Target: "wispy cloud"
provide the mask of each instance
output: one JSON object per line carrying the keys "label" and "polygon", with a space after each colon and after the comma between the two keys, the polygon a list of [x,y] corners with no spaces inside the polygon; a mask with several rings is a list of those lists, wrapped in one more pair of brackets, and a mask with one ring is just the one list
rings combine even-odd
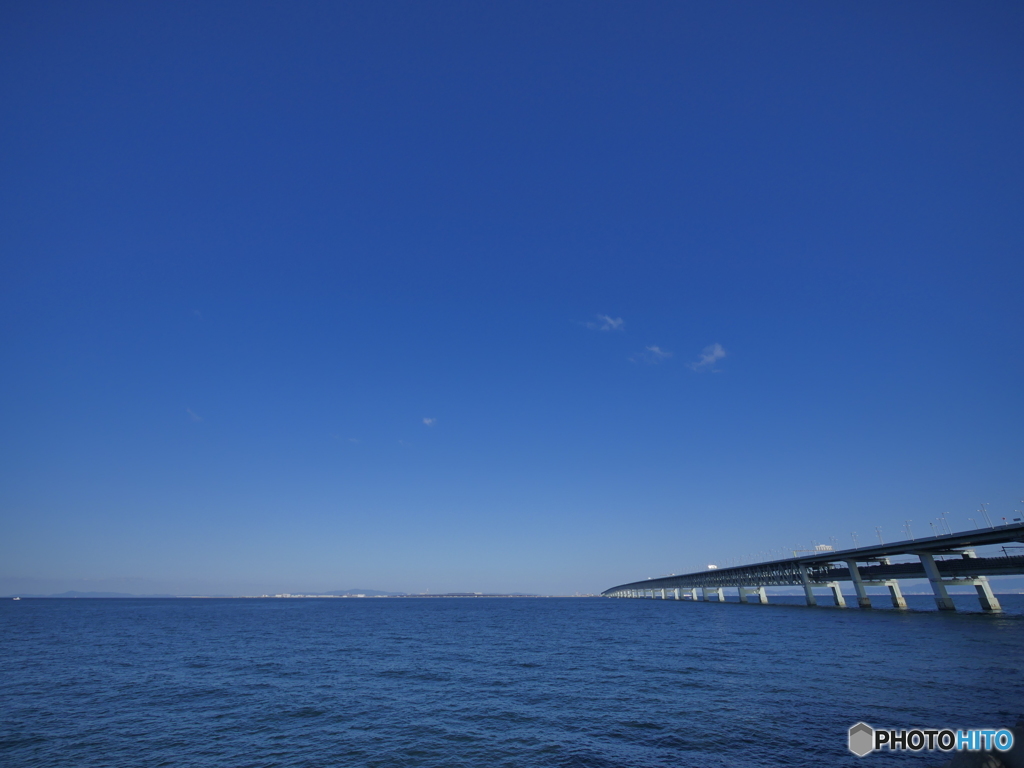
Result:
{"label": "wispy cloud", "polygon": [[583,325],[589,329],[603,331],[620,331],[624,330],[624,321],[621,317],[616,318],[606,315],[596,314],[597,322],[588,322]]}
{"label": "wispy cloud", "polygon": [[689,364],[690,368],[696,371],[708,371],[717,372],[714,366],[717,361],[725,358],[727,354],[723,347],[718,343],[714,343],[704,348],[697,361]]}
{"label": "wispy cloud", "polygon": [[432,417],[426,417],[422,419],[422,423],[427,426],[433,426],[437,421],[437,419]]}
{"label": "wispy cloud", "polygon": [[655,345],[648,345],[644,351],[629,358],[632,362],[643,362],[651,364],[657,364],[672,357],[673,353]]}
{"label": "wispy cloud", "polygon": [[186,407],[186,411],[193,422],[202,422],[203,418],[197,414],[188,407]]}

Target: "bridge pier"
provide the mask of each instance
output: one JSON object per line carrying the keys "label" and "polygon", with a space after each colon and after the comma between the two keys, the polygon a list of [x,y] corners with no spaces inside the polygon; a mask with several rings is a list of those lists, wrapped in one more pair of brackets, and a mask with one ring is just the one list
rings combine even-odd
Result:
{"label": "bridge pier", "polygon": [[703,600],[708,601],[708,593],[716,594],[718,602],[725,602],[724,591],[722,587],[703,587]]}
{"label": "bridge pier", "polygon": [[884,583],[888,587],[890,594],[892,603],[894,608],[900,610],[907,610],[907,605],[905,599],[902,594],[899,584],[896,580],[890,580]]}
{"label": "bridge pier", "polygon": [[[980,576],[975,579],[974,583],[982,609],[987,612],[1002,612],[1001,606],[998,600],[993,593],[986,576]],[[963,559],[976,559],[976,555],[974,551],[969,549],[962,552]]]}
{"label": "bridge pier", "polygon": [[974,584],[979,597],[979,601],[983,610],[987,612],[1002,612],[1001,605],[992,591],[987,577],[979,577]]}
{"label": "bridge pier", "polygon": [[661,599],[665,600],[666,599],[667,599],[666,593],[666,589],[662,587],[661,592]]}
{"label": "bridge pier", "polygon": [[767,604],[767,596],[764,587],[752,587],[738,586],[737,588],[740,602],[745,604],[749,603],[749,596],[757,596],[759,604]]}
{"label": "bridge pier", "polygon": [[868,596],[855,560],[847,560],[848,569],[856,592],[858,605],[861,608],[872,608],[869,596]]}
{"label": "bridge pier", "polygon": [[680,587],[676,587],[674,591],[674,599],[678,601],[682,599],[682,592]]}
{"label": "bridge pier", "polygon": [[840,588],[839,582],[833,581],[826,584],[832,591],[834,600],[837,606],[845,608],[846,604],[845,600]]}
{"label": "bridge pier", "polygon": [[803,563],[798,564],[805,595],[807,606],[816,606],[817,602],[805,567]]}
{"label": "bridge pier", "polygon": [[902,594],[901,589],[897,580],[880,580],[874,581],[870,580],[862,583],[866,585],[881,586],[888,588],[893,608],[900,610],[907,610],[907,605],[904,597]]}
{"label": "bridge pier", "polygon": [[930,553],[919,553],[918,556],[924,568],[926,574],[933,589],[934,597],[938,610],[956,611],[955,606],[948,594],[945,586],[934,560],[934,556]]}

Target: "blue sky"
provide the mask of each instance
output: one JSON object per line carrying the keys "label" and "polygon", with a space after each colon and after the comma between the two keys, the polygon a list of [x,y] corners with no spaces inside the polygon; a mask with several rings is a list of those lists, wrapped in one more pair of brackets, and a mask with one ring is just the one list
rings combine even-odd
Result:
{"label": "blue sky", "polygon": [[997,519],[1023,506],[1022,433],[1024,12],[1016,3],[51,3],[0,5],[0,453],[0,591],[256,592],[346,589],[583,592],[764,550],[882,534],[893,540],[907,518],[920,534],[943,511],[961,528],[982,501]]}

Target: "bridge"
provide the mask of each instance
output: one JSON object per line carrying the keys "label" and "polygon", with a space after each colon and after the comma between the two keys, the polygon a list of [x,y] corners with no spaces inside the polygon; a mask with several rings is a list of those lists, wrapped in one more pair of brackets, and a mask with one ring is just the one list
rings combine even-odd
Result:
{"label": "bridge", "polygon": [[[725,568],[710,567],[705,571],[627,583],[605,590],[602,596],[624,598],[699,599],[708,600],[712,596],[724,603],[726,587],[737,589],[740,603],[748,603],[750,597],[756,597],[759,603],[767,603],[766,587],[802,586],[808,606],[817,606],[816,588],[830,590],[835,604],[845,608],[846,603],[839,582],[852,581],[859,608],[871,608],[871,601],[865,588],[869,586],[887,586],[893,606],[899,610],[907,607],[899,585],[901,579],[929,579],[938,610],[956,610],[947,590],[948,586],[971,585],[975,587],[982,609],[988,612],[1001,612],[1001,606],[991,589],[988,576],[1024,574],[1024,556],[977,557],[975,550],[979,547],[1024,542],[1024,522],[1015,522],[999,526],[843,550],[821,547],[808,555]],[[892,557],[915,556],[917,561],[892,563]]]}

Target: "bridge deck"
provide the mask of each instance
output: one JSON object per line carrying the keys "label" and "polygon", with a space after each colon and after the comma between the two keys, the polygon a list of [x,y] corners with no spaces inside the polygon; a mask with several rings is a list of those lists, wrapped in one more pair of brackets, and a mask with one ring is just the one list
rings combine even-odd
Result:
{"label": "bridge deck", "polygon": [[[844,604],[837,582],[850,581],[855,585],[861,607],[871,607],[864,588],[865,584],[884,584],[890,588],[895,606],[906,607],[898,586],[898,580],[929,578],[940,609],[952,610],[952,602],[945,590],[945,584],[973,584],[986,610],[1000,610],[987,581],[987,576],[1024,574],[1024,557],[976,557],[973,550],[977,547],[1024,541],[1024,522],[990,528],[837,551],[829,550],[792,558],[651,579],[619,585],[602,592],[604,596],[627,597],[653,595],[660,591],[664,597],[671,588],[680,599],[682,590],[714,590],[722,600],[722,588],[739,588],[741,600],[746,600],[746,591],[758,591],[764,601],[763,588],[771,586],[804,586],[808,604],[816,604],[812,589],[816,586],[832,587],[837,603]],[[890,557],[916,555],[919,562],[891,563]]]}

